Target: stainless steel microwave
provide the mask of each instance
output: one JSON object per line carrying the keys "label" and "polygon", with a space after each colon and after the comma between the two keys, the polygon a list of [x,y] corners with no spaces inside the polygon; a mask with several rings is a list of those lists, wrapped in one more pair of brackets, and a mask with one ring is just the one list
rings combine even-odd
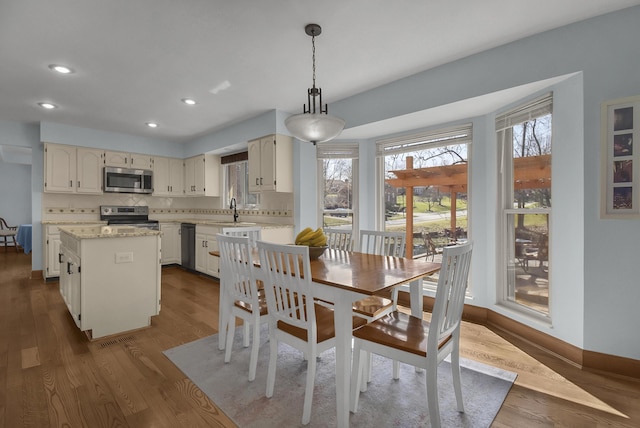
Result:
{"label": "stainless steel microwave", "polygon": [[153,191],[153,172],[150,170],[121,168],[117,167],[104,167],[103,188],[104,192],[123,193],[140,193],[151,194]]}

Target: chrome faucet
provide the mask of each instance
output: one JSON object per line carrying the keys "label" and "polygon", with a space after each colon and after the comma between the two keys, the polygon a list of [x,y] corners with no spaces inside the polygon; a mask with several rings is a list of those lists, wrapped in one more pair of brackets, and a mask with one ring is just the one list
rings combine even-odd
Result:
{"label": "chrome faucet", "polygon": [[237,220],[239,216],[237,212],[237,206],[236,199],[234,198],[232,198],[230,202],[230,209],[233,209],[233,219],[234,223],[238,221]]}

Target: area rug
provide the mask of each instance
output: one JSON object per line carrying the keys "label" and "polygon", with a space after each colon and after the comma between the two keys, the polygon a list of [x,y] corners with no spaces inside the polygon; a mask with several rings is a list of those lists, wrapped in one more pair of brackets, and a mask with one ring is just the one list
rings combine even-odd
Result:
{"label": "area rug", "polygon": [[[285,344],[280,344],[274,395],[270,399],[265,397],[269,347],[266,331],[263,327],[256,380],[248,382],[249,348],[242,348],[241,330],[237,328],[230,363],[224,364],[224,351],[218,350],[218,336],[214,335],[167,350],[163,353],[241,428],[288,427],[301,426],[306,370],[306,364],[301,353]],[[430,426],[426,401],[425,372],[417,373],[413,367],[401,364],[400,380],[393,380],[391,361],[374,355],[371,381],[367,391],[361,394],[357,414],[350,413],[350,427],[417,427]],[[440,412],[443,427],[490,427],[516,377],[515,373],[509,372],[466,359],[461,359],[461,373],[465,413],[457,412],[452,384],[450,367],[447,361],[441,362],[438,373]],[[329,349],[318,358],[317,370],[310,427],[332,427],[336,425],[335,374],[335,353]]]}

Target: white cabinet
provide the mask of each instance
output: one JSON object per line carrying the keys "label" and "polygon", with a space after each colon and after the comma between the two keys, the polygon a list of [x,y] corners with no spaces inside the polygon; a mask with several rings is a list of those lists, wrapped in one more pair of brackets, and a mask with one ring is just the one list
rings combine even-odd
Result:
{"label": "white cabinet", "polygon": [[45,245],[45,269],[44,274],[45,278],[57,277],[60,276],[60,266],[61,262],[60,258],[60,233],[57,225],[47,225],[43,228],[45,229],[44,237]]}
{"label": "white cabinet", "polygon": [[60,250],[60,258],[62,268],[60,274],[59,286],[61,295],[76,325],[81,328],[81,282],[80,269],[81,261],[78,255],[61,245]]}
{"label": "white cabinet", "polygon": [[147,155],[123,152],[105,151],[105,166],[119,167],[124,168],[146,169],[148,170],[152,168],[152,160],[151,156]]}
{"label": "white cabinet", "polygon": [[182,159],[161,157],[153,157],[153,183],[154,187],[153,196],[182,196],[184,193],[184,162]]}
{"label": "white cabinet", "polygon": [[[61,276],[61,240],[60,236],[59,225],[48,224],[43,226],[44,254],[44,275],[45,279],[57,277]],[[100,223],[88,224],[83,224],[83,226],[90,227],[98,225]]]}
{"label": "white cabinet", "polygon": [[291,137],[280,135],[271,135],[248,142],[249,192],[273,191],[280,192],[293,192],[293,162],[292,139]]}
{"label": "white cabinet", "polygon": [[208,154],[188,158],[184,161],[185,179],[184,183],[185,195],[190,196],[220,196],[220,157]]}
{"label": "white cabinet", "polygon": [[76,193],[91,194],[102,194],[102,189],[104,158],[104,151],[97,149],[93,149],[78,147],[76,155],[76,180],[77,182]]}
{"label": "white cabinet", "polygon": [[70,193],[93,194],[102,194],[102,174],[104,163],[104,152],[99,149],[93,149],[73,146],[45,143],[45,152],[44,191],[48,193]]}
{"label": "white cabinet", "polygon": [[115,236],[103,238],[83,238],[73,234],[72,230],[85,230],[84,228],[62,227],[61,232],[61,250],[63,254],[60,281],[60,292],[77,326],[94,339],[150,326],[152,316],[157,315],[160,310],[161,290],[160,286],[161,270],[159,257],[160,247],[160,235],[131,236]]}
{"label": "white cabinet", "polygon": [[220,228],[214,226],[196,225],[196,245],[195,256],[196,254],[195,267],[196,271],[215,277],[219,277],[219,257],[216,257],[208,253],[214,251],[218,251],[218,246],[216,237],[216,233],[220,233]]}
{"label": "white cabinet", "polygon": [[162,265],[172,264],[176,263],[181,264],[181,234],[180,236],[181,227],[180,223],[160,223],[160,229],[162,233],[161,238],[161,261]]}

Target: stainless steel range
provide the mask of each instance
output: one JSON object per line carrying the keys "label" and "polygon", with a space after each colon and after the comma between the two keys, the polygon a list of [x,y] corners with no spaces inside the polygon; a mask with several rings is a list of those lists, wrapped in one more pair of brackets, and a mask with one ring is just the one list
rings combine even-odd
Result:
{"label": "stainless steel range", "polygon": [[100,207],[100,219],[107,222],[108,225],[124,225],[147,228],[155,230],[159,230],[159,224],[157,220],[150,220],[148,217],[148,206],[119,206],[105,205]]}

